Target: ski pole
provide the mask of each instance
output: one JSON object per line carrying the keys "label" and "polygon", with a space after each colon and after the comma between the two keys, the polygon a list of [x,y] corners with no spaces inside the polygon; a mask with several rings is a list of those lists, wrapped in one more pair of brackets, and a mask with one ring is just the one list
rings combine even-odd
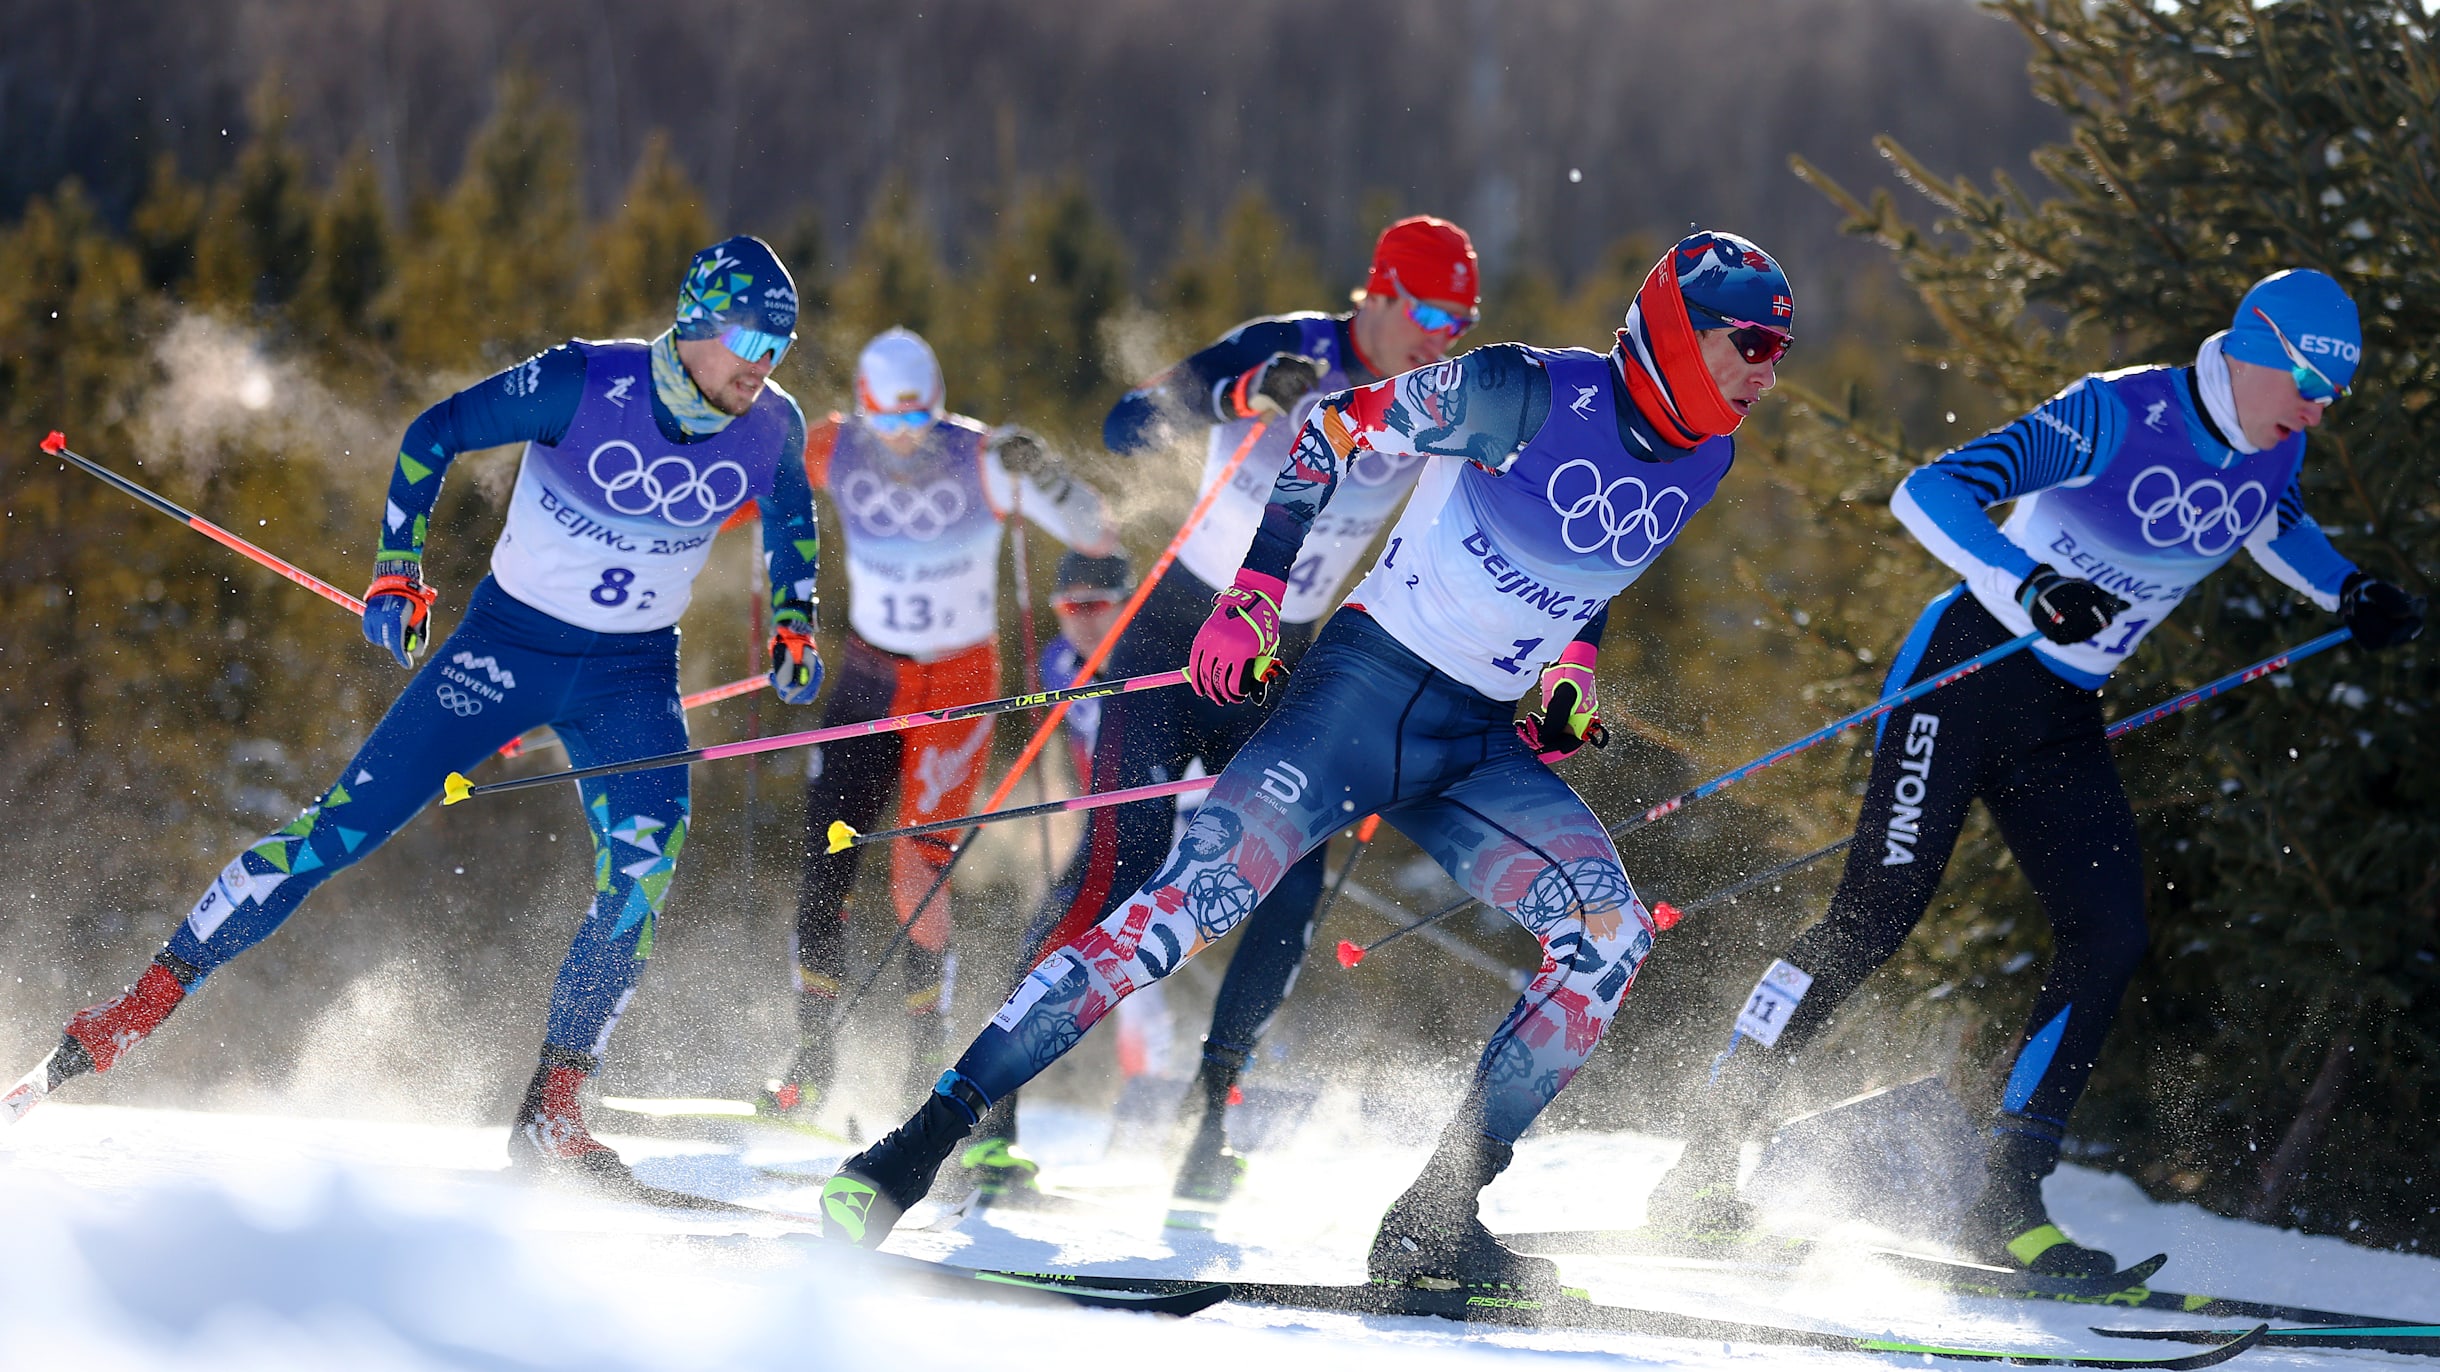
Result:
{"label": "ski pole", "polygon": [[[1076,680],[1086,682],[1108,659],[1123,633],[1213,505],[1270,424],[1267,419],[1253,425],[1191,509],[1179,529],[1093,650],[1079,667]],[[851,995],[843,1001],[831,1024],[834,1032],[878,978],[884,967],[911,935],[912,928],[945,885],[980,829],[961,837],[908,918]],[[996,809],[1006,801],[1020,777],[1040,754],[1050,735],[1064,719],[1068,706],[1063,702],[1042,720],[1015,762],[982,807],[986,811]]]}
{"label": "ski pole", "polygon": [[753,739],[476,785],[454,771],[444,781],[444,806],[476,797],[616,773],[653,770],[695,762],[766,753],[870,734],[892,732],[1092,698],[1107,697],[1186,683],[1185,669],[1107,682],[1096,682],[1057,691],[1032,693],[867,721],[858,721],[787,734]]}
{"label": "ski pole", "polygon": [[833,854],[864,845],[1034,817],[1084,811],[1208,790],[1217,779],[1209,775],[1042,802],[1006,809],[987,811],[868,834],[861,833],[842,821],[834,821],[827,832],[827,852]]}
{"label": "ski pole", "polygon": [[[2285,669],[2294,663],[2351,640],[2351,631],[2339,629],[2271,656],[2107,726],[2105,737],[2111,740],[2184,711],[2235,688]],[[1662,900],[1651,907],[1658,927],[1664,930],[1675,926],[1686,915],[1738,897],[1764,883],[1793,872],[1849,847],[1854,840],[1851,834],[1798,857],[1778,863],[1679,907]],[[1369,949],[1342,940],[1338,954],[1343,965],[1354,966]]]}
{"label": "ski pole", "polygon": [[[1660,819],[1694,801],[1710,796],[1746,777],[1835,736],[1849,728],[1873,720],[2025,648],[2041,639],[2039,633],[2027,633],[1883,698],[1806,735],[1717,776],[1608,828],[1607,833],[1614,840]],[[1372,951],[1469,907],[1475,900],[1470,894],[1409,925],[1364,945],[1339,950],[1341,965],[1353,967]]]}
{"label": "ski pole", "polygon": [[366,602],[272,554],[248,540],[119,475],[68,448],[63,431],[50,431],[40,444],[41,451],[71,463],[109,485],[341,607],[362,617]]}
{"label": "ski pole", "polygon": [[1317,928],[1335,905],[1342,891],[1347,885],[1354,869],[1380,827],[1382,817],[1375,812],[1359,824],[1354,833],[1354,846],[1335,875],[1329,882],[1316,909],[1308,928]]}
{"label": "ski pole", "polygon": [[[1029,549],[1022,507],[1023,480],[1011,479],[1012,495],[1010,518],[1013,589],[1018,601],[1023,668],[1022,675],[1028,689],[1040,690],[1042,686],[1035,615],[1030,589]],[[1057,870],[1050,821],[1046,812],[1039,829],[1046,880]],[[1034,779],[1038,800],[1048,801],[1048,780],[1037,772]]]}
{"label": "ski pole", "polygon": [[[51,431],[40,445],[43,452],[68,462],[153,509],[180,522],[361,618],[366,602],[231,532],[68,448],[63,432]],[[749,693],[767,684],[766,676],[754,676],[682,697],[681,704],[686,710]],[[538,746],[548,738],[524,737],[503,746],[501,755],[514,756],[525,747]]]}

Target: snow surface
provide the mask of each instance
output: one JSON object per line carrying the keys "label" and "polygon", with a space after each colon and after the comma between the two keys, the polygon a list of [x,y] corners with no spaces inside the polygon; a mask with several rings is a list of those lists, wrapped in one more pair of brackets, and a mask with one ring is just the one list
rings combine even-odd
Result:
{"label": "snow surface", "polygon": [[[15,1369],[403,1369],[986,1368],[994,1372],[1105,1367],[1415,1370],[1463,1367],[1882,1367],[1930,1361],[1576,1332],[1545,1332],[1223,1305],[1191,1319],[972,1303],[897,1289],[856,1255],[788,1236],[790,1223],[659,1211],[515,1184],[504,1173],[503,1130],[51,1104],[0,1136],[0,1367]],[[1367,1147],[1313,1128],[1285,1152],[1262,1154],[1216,1234],[1164,1230],[1158,1164],[1106,1156],[1107,1119],[1028,1108],[1027,1146],[1095,1202],[1066,1215],[999,1210],[940,1232],[900,1232],[892,1249],[969,1265],[1356,1281],[1375,1217],[1412,1176],[1422,1150]],[[2163,1286],[2406,1317],[2440,1318],[2440,1260],[2367,1250],[2149,1202],[2125,1180],[2067,1168],[2050,1186],[2052,1207],[2070,1231],[2128,1258],[2170,1250]],[[1574,1258],[1563,1267],[1600,1300],[1867,1334],[2121,1353],[2163,1349],[2096,1338],[2088,1325],[2181,1323],[2178,1315],[1952,1297],[1883,1277],[1851,1260],[1824,1262],[1801,1282],[1766,1282],[1688,1266]],[[1627,1227],[1676,1145],[1635,1135],[1531,1137],[1485,1204],[1495,1229]],[[646,1180],[779,1208],[812,1208],[816,1190],[773,1181],[757,1167],[827,1169],[844,1150],[809,1136],[747,1124],[704,1126],[702,1138],[613,1137]],[[2254,1350],[2232,1366],[2416,1365],[2393,1355]]]}

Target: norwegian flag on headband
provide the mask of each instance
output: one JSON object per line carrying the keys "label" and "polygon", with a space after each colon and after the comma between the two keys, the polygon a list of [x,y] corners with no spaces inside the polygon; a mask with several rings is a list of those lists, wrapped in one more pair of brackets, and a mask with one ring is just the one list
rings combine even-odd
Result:
{"label": "norwegian flag on headband", "polygon": [[1776,261],[1754,244],[1736,235],[1705,230],[1680,241],[1674,252],[1675,273],[1680,292],[1688,304],[1716,318],[1786,326],[1793,322],[1793,289]]}

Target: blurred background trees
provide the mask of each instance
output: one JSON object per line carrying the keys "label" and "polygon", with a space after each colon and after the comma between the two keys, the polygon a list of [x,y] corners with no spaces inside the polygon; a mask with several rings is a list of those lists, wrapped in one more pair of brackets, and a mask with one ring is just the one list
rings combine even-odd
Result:
{"label": "blurred background trees", "polygon": [[[1,800],[22,880],[0,899],[0,1051],[31,1061],[66,1010],[112,989],[163,937],[230,848],[292,815],[370,724],[400,681],[343,616],[36,453],[45,429],[341,583],[362,571],[396,434],[420,406],[566,335],[647,335],[663,327],[686,254],[729,231],[766,236],[793,268],[808,311],[780,380],[815,414],[842,404],[860,342],[896,323],[933,339],[957,409],[1045,430],[1116,499],[1141,566],[1190,504],[1199,450],[1122,463],[1098,450],[1098,419],[1122,388],[1253,313],[1342,306],[1384,221],[1425,210],[1467,223],[1485,252],[1485,339],[1601,346],[1658,249],[1695,221],[1746,231],[1783,257],[1799,290],[1799,343],[1715,510],[1614,612],[1603,690],[1633,737],[1569,774],[1605,814],[1624,813],[1872,696],[1905,624],[1948,579],[1888,518],[1886,495],[1906,469],[2095,367],[2186,359],[2253,278],[2282,264],[2331,270],[2365,307],[2371,359],[2307,466],[2316,507],[2344,552],[2422,592],[2433,564],[2422,414],[2433,396],[2434,75],[2425,21],[2404,0],[2154,6],[1754,0],[1689,8],[1642,0],[1410,0],[1149,7],[1116,1],[773,5],[269,3],[0,4],[0,663]],[[2439,1185],[2417,1125],[2440,1078],[2431,995],[2440,881],[2414,722],[2431,697],[2427,650],[2374,661],[2343,651],[2123,746],[2154,866],[2155,954],[2073,1132],[2078,1151],[2165,1194],[2389,1242],[2429,1242]],[[585,898],[581,829],[561,795],[428,815],[214,984],[111,1100],[249,1101],[497,1118],[538,1039],[543,987]],[[802,819],[795,758],[697,772],[698,828],[646,991],[612,1055],[612,1086],[693,1093],[747,1086],[785,1055],[785,942]],[[1979,820],[1931,917],[1846,1030],[1862,1086],[1937,1070],[1970,1096],[1991,1091],[2047,952],[2044,922]],[[1820,909],[1835,861],[1694,918],[1662,944],[1607,1046],[1550,1118],[1664,1130],[1766,955]],[[1317,965],[1274,1036],[1274,1079],[1447,1090],[1507,1001],[1496,982],[1411,939],[1352,973]],[[1680,901],[1846,832],[1863,758],[1839,743],[1637,836],[1626,855],[1645,897]],[[2116,713],[2318,631],[2325,619],[2243,565],[2214,582],[2111,688]],[[960,875],[967,1020],[988,1013],[1040,878],[1039,836],[1012,825]],[[481,576],[516,455],[464,459],[436,514],[431,566],[447,607]],[[722,550],[685,625],[689,688],[755,671],[744,545]],[[1421,911],[1450,889],[1417,853],[1386,836],[1357,879]],[[693,717],[698,740],[783,728],[802,715],[747,699]],[[1531,944],[1497,919],[1453,931],[1516,962]],[[1175,982],[1190,1024],[1220,970],[1214,958]],[[1323,941],[1386,927],[1343,901]],[[843,606],[833,524],[826,604]],[[1913,190],[1855,195],[1892,170]],[[1058,550],[1034,539],[1040,587]]]}

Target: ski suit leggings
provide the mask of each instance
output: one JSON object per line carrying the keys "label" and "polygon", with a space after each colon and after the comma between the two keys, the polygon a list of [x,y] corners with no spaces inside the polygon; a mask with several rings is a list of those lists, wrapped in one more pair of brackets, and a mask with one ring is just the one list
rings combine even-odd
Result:
{"label": "ski suit leggings", "polygon": [[[807,838],[796,923],[797,989],[822,999],[834,999],[847,971],[846,900],[855,883],[862,848],[829,854],[826,833],[835,820],[864,832],[876,828],[894,784],[899,795],[899,823],[916,824],[970,812],[993,730],[987,717],[899,733],[868,735],[823,744],[810,754],[806,807]],[[996,646],[987,642],[931,662],[890,654],[850,634],[823,718],[825,727],[986,700],[997,691],[1000,670]],[[908,1009],[916,1013],[936,1013],[941,1009],[943,956],[952,931],[946,892],[935,897],[911,933]],[[894,842],[889,855],[893,898],[900,923],[910,920],[953,850],[950,834]]]}
{"label": "ski suit leggings", "polygon": [[[2036,999],[2004,1096],[1999,1127],[2056,1142],[2088,1078],[2147,942],[2142,864],[2134,816],[2108,749],[2097,693],[2064,681],[2024,650],[1888,715],[1881,728],[1868,787],[1842,879],[1824,919],[1802,932],[1782,957],[1814,978],[1780,1033],[1779,1050],[1800,1053],[1865,977],[1893,956],[1929,906],[1973,799],[1982,798],[2038,896],[2053,929],[2054,958]],[[1915,682],[2006,641],[2011,635],[1961,587],[1931,602],[1893,664],[1888,689]]]}
{"label": "ski suit leggings", "polygon": [[[1253,703],[1219,706],[1182,687],[1111,698],[1103,703],[1088,790],[1102,792],[1176,779],[1197,756],[1214,770],[1225,765],[1264,722],[1266,711]],[[1292,986],[1309,944],[1324,878],[1325,853],[1317,848],[1279,879],[1248,920],[1217,997],[1205,1055],[1219,1054],[1233,1067],[1243,1064]],[[1177,807],[1173,799],[1091,810],[1083,840],[1028,932],[1022,964],[1029,964],[1050,947],[1071,941],[1101,917],[1120,894],[1133,889],[1159,868],[1172,843]],[[1187,662],[1195,634],[1209,614],[1212,589],[1178,567],[1152,591],[1100,676],[1109,680],[1178,669]],[[1310,626],[1284,625],[1281,656],[1292,663],[1309,638]]]}
{"label": "ski suit leggings", "polygon": [[1161,869],[1098,923],[1042,958],[956,1065],[988,1099],[998,1100],[1055,1061],[1122,997],[1170,972],[1241,923],[1293,865],[1356,816],[1377,812],[1431,855],[1467,890],[1511,916],[1540,942],[1544,955],[1537,976],[1486,1045],[1469,1098],[1483,1134],[1512,1143],[1589,1057],[1652,943],[1652,923],[1593,812],[1515,735],[1513,702],[1492,700],[1433,669],[1358,610],[1341,610],[1291,677],[1284,699],[1228,765]]}
{"label": "ski suit leggings", "polygon": [[[167,945],[170,953],[208,974],[269,935],[329,876],[370,853],[439,796],[449,771],[470,772],[505,742],[538,725],[551,725],[575,766],[683,750],[688,741],[677,689],[677,630],[615,635],[582,629],[518,602],[487,578],[477,585],[458,628],[430,654],[330,788],[291,823],[253,845],[228,864]],[[634,989],[688,829],[688,770],[675,767],[594,778],[579,785],[593,844],[594,898],[557,975],[548,1015],[546,1043],[598,1057]],[[483,816],[463,810],[441,822],[480,825]]]}

